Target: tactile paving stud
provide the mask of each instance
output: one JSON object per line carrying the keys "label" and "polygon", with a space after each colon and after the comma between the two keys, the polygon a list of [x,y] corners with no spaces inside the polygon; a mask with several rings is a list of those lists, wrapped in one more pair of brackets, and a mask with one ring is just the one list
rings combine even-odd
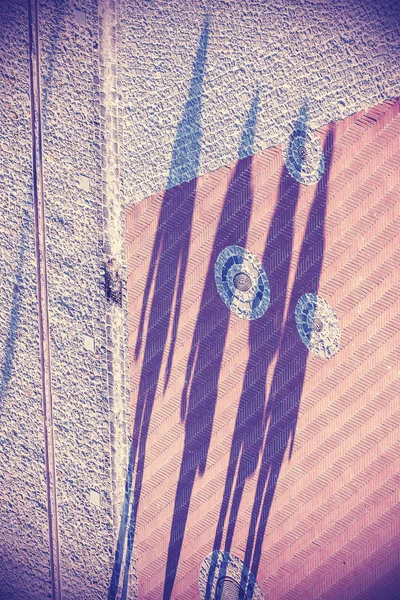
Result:
{"label": "tactile paving stud", "polygon": [[340,341],[340,329],[338,319],[332,308],[325,300],[313,293],[307,293],[300,297],[296,305],[295,314],[296,326],[301,339],[314,355],[323,358],[330,358],[338,352]]}
{"label": "tactile paving stud", "polygon": [[219,255],[215,265],[215,279],[218,292],[228,308],[241,318],[250,320],[259,318],[264,314],[270,303],[270,288],[267,276],[259,260],[249,251],[239,246],[234,245],[226,247]]}

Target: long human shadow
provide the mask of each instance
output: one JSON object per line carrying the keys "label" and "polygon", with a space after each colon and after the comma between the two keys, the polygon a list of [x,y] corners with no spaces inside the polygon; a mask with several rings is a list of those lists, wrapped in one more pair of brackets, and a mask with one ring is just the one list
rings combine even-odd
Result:
{"label": "long human shadow", "polygon": [[[266,380],[270,365],[277,351],[281,336],[293,240],[293,231],[294,217],[301,184],[291,177],[285,165],[281,173],[276,207],[268,231],[262,262],[268,276],[270,285],[270,306],[263,316],[250,322],[249,331],[249,356],[243,383],[232,440],[223,496],[213,548],[220,551],[229,505],[231,501],[228,525],[224,548],[226,552],[230,551],[246,479],[255,472],[262,448],[265,431]],[[212,564],[208,576],[206,595],[207,600],[211,598],[216,564]],[[307,119],[307,107],[304,103],[300,111],[299,120],[303,126]],[[219,571],[220,578],[224,575],[224,564]],[[293,143],[293,134],[289,143]],[[296,122],[293,131],[297,129]]]}
{"label": "long human shadow", "polygon": [[270,364],[276,353],[281,335],[293,239],[293,222],[298,199],[300,184],[289,175],[288,170],[284,166],[281,173],[277,204],[268,232],[263,258],[263,265],[268,275],[271,295],[270,307],[263,316],[250,322],[249,331],[249,356],[234,429],[223,497],[214,543],[214,550],[220,550],[229,503],[232,498],[227,534],[225,544],[225,551],[230,550],[239,509],[246,479],[253,474],[259,461],[265,430],[264,417],[266,398],[266,380]]}
{"label": "long human shadow", "polygon": [[295,319],[295,308],[298,300],[304,293],[318,293],[324,253],[324,228],[329,176],[331,165],[334,140],[334,128],[332,124],[324,144],[325,172],[318,184],[310,212],[298,262],[295,278],[289,302],[288,314],[284,325],[265,415],[268,425],[252,512],[247,541],[244,563],[249,566],[253,575],[257,576],[261,555],[262,545],[280,471],[286,451],[289,446],[289,460],[292,453],[300,403],[305,375],[308,352],[307,347],[303,344],[297,331]]}
{"label": "long human shadow", "polygon": [[2,402],[7,393],[12,375],[13,365],[15,358],[17,336],[20,319],[21,305],[23,293],[22,275],[23,267],[27,245],[27,236],[31,223],[28,213],[24,208],[23,213],[19,245],[19,251],[11,301],[11,306],[8,330],[5,346],[5,353],[3,362],[0,373],[1,378],[0,383],[0,403]]}
{"label": "long human shadow", "polygon": [[[177,487],[167,560],[163,599],[170,600],[181,551],[194,482],[197,474],[202,475],[205,471],[218,392],[218,382],[228,327],[230,313],[217,292],[214,271],[215,263],[220,252],[226,247],[234,244],[245,246],[247,237],[252,207],[251,174],[252,156],[239,160],[232,177],[224,201],[214,240],[188,360],[181,405],[181,418],[185,423],[185,439],[180,471]],[[251,105],[238,153],[239,157],[252,152],[258,110],[259,96],[257,91]]]}
{"label": "long human shadow", "polygon": [[[209,20],[205,18],[198,49],[195,57],[188,98],[177,131],[171,162],[167,190],[163,197],[145,288],[135,351],[135,359],[140,356],[145,328],[146,336],[143,360],[138,390],[135,416],[120,527],[108,596],[108,600],[113,600],[117,597],[125,545],[126,549],[121,599],[127,596],[129,573],[132,556],[137,512],[141,493],[147,436],[156,392],[160,381],[163,356],[168,342],[168,334],[173,314],[172,336],[165,377],[164,390],[169,376],[179,319],[188,256],[200,155],[201,127],[201,98],[209,33]],[[172,189],[168,189],[178,172],[189,181]],[[149,302],[150,308],[148,319],[146,315]]]}

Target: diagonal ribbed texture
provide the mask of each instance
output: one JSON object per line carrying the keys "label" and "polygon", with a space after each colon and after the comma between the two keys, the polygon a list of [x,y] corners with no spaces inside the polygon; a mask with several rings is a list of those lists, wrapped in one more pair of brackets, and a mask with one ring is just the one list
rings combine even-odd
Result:
{"label": "diagonal ribbed texture", "polygon": [[[199,597],[198,577],[202,561],[213,549],[228,550],[254,572],[265,598],[272,600],[388,600],[398,598],[400,525],[399,492],[400,309],[398,268],[400,257],[400,101],[391,100],[318,130],[325,155],[325,173],[318,184],[306,188],[293,180],[285,168],[280,147],[270,149],[126,208],[131,398],[134,413],[133,438],[132,504],[135,515],[129,526],[135,541],[139,598],[192,600]],[[213,269],[216,255],[233,242],[245,247],[261,260],[271,285],[271,306],[262,318],[249,322],[231,314],[216,291]],[[294,326],[294,308],[300,294],[316,293],[328,302],[340,320],[340,350],[329,360],[317,358],[303,345]]]}

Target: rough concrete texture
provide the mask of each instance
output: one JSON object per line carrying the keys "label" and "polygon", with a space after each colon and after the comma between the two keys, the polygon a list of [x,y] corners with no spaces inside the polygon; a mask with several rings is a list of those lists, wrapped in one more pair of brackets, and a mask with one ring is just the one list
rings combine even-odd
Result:
{"label": "rough concrete texture", "polygon": [[[52,393],[52,419],[54,427],[58,509],[58,537],[61,549],[59,565],[55,556],[55,571],[61,574],[62,598],[107,598],[125,481],[127,404],[125,389],[125,316],[122,308],[106,298],[104,264],[115,257],[123,275],[121,210],[117,190],[119,178],[115,120],[115,61],[112,25],[117,17],[114,3],[45,1],[37,3],[40,53],[40,86],[48,298]],[[1,7],[1,30],[6,52],[1,63],[1,78],[5,85],[1,119],[1,153],[2,217],[1,221],[2,285],[1,373],[2,513],[0,597],[37,600],[50,596],[48,513],[45,476],[42,395],[39,366],[37,283],[34,240],[32,138],[29,74],[29,2],[2,2]],[[30,4],[34,18],[36,2]],[[37,100],[34,112],[39,116]]]}
{"label": "rough concrete texture", "polygon": [[1,317],[0,340],[0,506],[1,523],[0,544],[0,598],[10,600],[42,600],[50,594],[49,556],[43,425],[39,355],[39,347],[32,183],[32,166],[27,9],[26,1],[9,0],[0,3],[0,15],[2,47],[7,49],[0,62],[1,99],[0,110],[0,260],[1,287],[0,292]]}
{"label": "rough concrete texture", "polygon": [[[143,0],[132,0],[123,3],[120,54],[120,90],[124,103],[125,204],[140,200],[150,194],[193,178],[191,162],[178,165],[170,172],[171,156],[177,128],[188,95],[193,61],[205,17],[209,15],[210,32],[202,97],[200,175],[234,161],[249,104],[257,88],[260,95],[260,108],[253,152],[282,142],[286,135],[286,126],[296,116],[304,99],[311,101],[310,124],[315,127],[346,116],[399,93],[398,49],[400,36],[398,2],[394,0],[285,2],[281,0],[246,2],[235,0],[147,2]],[[189,144],[192,133],[188,124],[182,134]]]}
{"label": "rough concrete texture", "polygon": [[[110,370],[113,350],[111,328],[119,324],[109,318],[104,286],[104,265],[108,255],[103,250],[103,192],[113,193],[105,188],[107,155],[101,121],[105,114],[101,94],[98,7],[90,2],[83,3],[46,1],[40,5],[40,27],[42,47],[41,64],[43,104],[42,108],[47,238],[49,309],[52,349],[53,413],[54,418],[59,509],[60,565],[64,598],[106,598],[108,590],[116,527],[114,514],[117,504],[113,495],[112,478],[117,485],[113,457],[118,450],[113,443],[116,436],[113,418],[113,387],[119,388],[117,378]],[[123,458],[118,454],[119,469],[123,467]],[[123,361],[118,354],[118,360],[123,367]],[[123,492],[119,484],[117,494]],[[114,313],[122,312],[117,306]]]}

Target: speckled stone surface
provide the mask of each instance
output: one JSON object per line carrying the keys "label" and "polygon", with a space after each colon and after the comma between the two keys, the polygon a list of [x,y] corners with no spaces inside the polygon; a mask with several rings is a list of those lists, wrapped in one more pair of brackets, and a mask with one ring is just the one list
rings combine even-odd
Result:
{"label": "speckled stone surface", "polygon": [[0,294],[0,529],[0,598],[10,600],[41,600],[47,598],[51,591],[49,569],[47,506],[45,478],[43,423],[41,396],[37,310],[37,299],[32,188],[28,37],[26,1],[6,0],[0,3],[0,24],[2,47],[7,49],[0,62],[1,99],[0,108]]}
{"label": "speckled stone surface", "polygon": [[[253,152],[284,142],[287,136],[286,124],[294,122],[304,101],[309,104],[309,125],[313,129],[399,94],[398,42],[399,38],[398,4],[396,0],[335,2],[323,1],[284,2],[280,0],[245,3],[238,0],[191,1],[149,2],[145,0],[128,0],[122,6],[120,68],[120,91],[123,107],[125,159],[124,175],[125,185],[124,203],[130,204],[163,189],[193,178],[190,162],[178,165],[170,172],[171,157],[177,125],[188,97],[192,65],[205,17],[209,15],[209,37],[202,97],[200,175],[235,161],[240,137],[255,90],[259,91],[259,111]],[[181,135],[191,138],[190,125]]]}
{"label": "speckled stone surface", "polygon": [[[39,2],[40,71],[43,151],[43,172],[47,247],[48,301],[54,426],[62,592],[62,598],[104,598],[108,595],[124,490],[129,421],[125,388],[125,320],[123,292],[117,305],[105,297],[105,264],[114,257],[121,266],[120,274],[123,278],[123,245],[121,204],[116,191],[119,179],[115,103],[116,68],[115,31],[118,9],[114,2],[49,2]],[[0,66],[5,93],[1,108],[1,169],[2,207],[0,238],[2,282],[1,295],[0,364],[1,424],[0,428],[1,460],[0,476],[2,492],[0,598],[40,600],[51,596],[42,407],[39,358],[32,183],[32,143],[29,84],[28,2],[2,2],[0,28],[6,52]]]}
{"label": "speckled stone surface", "polygon": [[43,147],[44,183],[46,213],[49,308],[53,394],[53,410],[59,511],[60,565],[64,600],[107,597],[112,565],[116,527],[113,518],[111,463],[112,444],[111,415],[108,358],[106,323],[107,303],[104,282],[104,264],[107,257],[103,249],[103,208],[102,183],[106,166],[106,140],[102,140],[99,69],[99,38],[98,7],[92,3],[58,2],[49,0],[40,5]]}

